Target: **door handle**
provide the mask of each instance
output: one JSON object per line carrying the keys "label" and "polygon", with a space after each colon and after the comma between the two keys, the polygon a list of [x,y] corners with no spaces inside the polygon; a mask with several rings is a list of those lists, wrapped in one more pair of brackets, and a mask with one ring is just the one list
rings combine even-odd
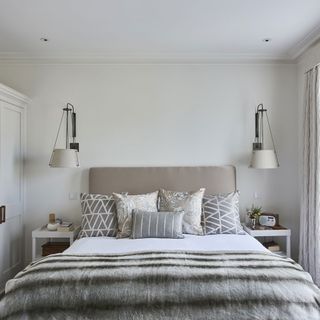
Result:
{"label": "door handle", "polygon": [[0,207],[1,219],[0,224],[3,223],[5,223],[6,215],[6,208],[4,205]]}

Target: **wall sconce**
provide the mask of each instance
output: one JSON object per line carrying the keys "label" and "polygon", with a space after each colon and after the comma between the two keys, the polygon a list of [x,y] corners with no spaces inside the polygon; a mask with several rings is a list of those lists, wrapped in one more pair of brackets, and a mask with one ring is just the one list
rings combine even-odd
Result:
{"label": "wall sconce", "polygon": [[[76,168],[80,166],[79,159],[79,143],[75,142],[76,136],[76,115],[73,104],[67,103],[66,108],[63,108],[63,111],[59,126],[52,153],[49,164],[50,167],[71,168]],[[60,131],[62,123],[65,117],[66,123],[66,127],[65,148],[56,148],[56,146]],[[73,142],[69,143],[69,130],[70,120],[71,122],[72,137],[72,141]]]}
{"label": "wall sconce", "polygon": [[[268,116],[267,111],[268,110],[264,108],[263,104],[258,104],[255,114],[255,139],[253,143],[253,148],[250,166],[250,168],[263,169],[267,169],[278,168],[279,166],[278,156],[276,150],[274,141]],[[264,113],[266,116],[267,122],[272,142],[273,149],[264,149]]]}

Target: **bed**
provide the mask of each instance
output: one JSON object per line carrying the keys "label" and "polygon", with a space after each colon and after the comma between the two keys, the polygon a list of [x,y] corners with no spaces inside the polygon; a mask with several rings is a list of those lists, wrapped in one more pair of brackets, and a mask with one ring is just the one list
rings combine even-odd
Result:
{"label": "bed", "polygon": [[[160,319],[264,319],[294,320],[309,319],[320,319],[320,291],[314,284],[309,274],[291,259],[282,258],[271,253],[256,240],[247,234],[241,235],[221,235],[204,236],[186,235],[184,239],[121,239],[96,237],[79,239],[63,253],[50,256],[33,263],[6,284],[6,296],[0,301],[0,318],[9,319]],[[93,193],[108,194],[115,192],[143,193],[163,187],[174,190],[194,190],[204,186],[209,194],[226,193],[236,190],[236,177],[235,168],[231,166],[214,167],[140,168],[91,168],[89,178],[89,191]]]}

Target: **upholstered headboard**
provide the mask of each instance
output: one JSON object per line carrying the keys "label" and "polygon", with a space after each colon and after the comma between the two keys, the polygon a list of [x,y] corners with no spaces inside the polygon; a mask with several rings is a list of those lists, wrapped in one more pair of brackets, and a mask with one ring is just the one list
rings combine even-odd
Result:
{"label": "upholstered headboard", "polygon": [[146,193],[162,188],[170,190],[185,191],[197,190],[201,187],[206,187],[206,194],[228,193],[236,190],[236,171],[234,166],[204,166],[200,167],[98,167],[90,169],[89,178],[89,193],[108,194],[115,192],[128,192],[132,194]]}

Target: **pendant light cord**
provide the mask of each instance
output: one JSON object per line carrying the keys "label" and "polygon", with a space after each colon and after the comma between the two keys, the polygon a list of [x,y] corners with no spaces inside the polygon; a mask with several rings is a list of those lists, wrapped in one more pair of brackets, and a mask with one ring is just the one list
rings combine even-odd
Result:
{"label": "pendant light cord", "polygon": [[266,115],[268,127],[269,129],[272,142],[272,143],[274,150],[276,158],[276,159],[279,165],[278,153],[277,155],[277,153],[274,141],[273,135],[271,130],[271,126],[269,120],[268,114],[266,111]]}
{"label": "pendant light cord", "polygon": [[64,110],[60,121],[60,123],[58,129],[57,135],[54,143],[53,150],[55,149],[57,141],[58,140],[59,134],[61,127],[64,116]]}

